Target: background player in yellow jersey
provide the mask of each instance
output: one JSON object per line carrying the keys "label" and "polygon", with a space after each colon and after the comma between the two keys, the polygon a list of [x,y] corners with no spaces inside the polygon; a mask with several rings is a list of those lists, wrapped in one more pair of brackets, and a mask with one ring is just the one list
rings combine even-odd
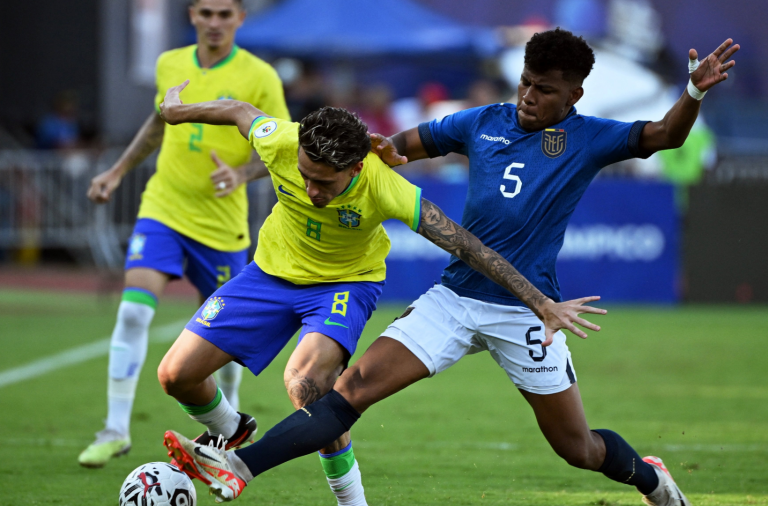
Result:
{"label": "background player in yellow jersey", "polygon": [[[126,453],[130,450],[129,422],[138,378],[146,355],[148,331],[157,303],[168,281],[186,274],[199,291],[203,300],[246,265],[249,241],[245,182],[267,173],[257,156],[252,162],[253,151],[233,127],[194,125],[169,126],[153,111],[114,167],[93,179],[88,195],[94,202],[106,202],[119,185],[123,176],[160,146],[157,169],[143,194],[137,223],[130,241],[125,268],[125,288],[111,340],[108,387],[108,413],[105,429],[99,432],[95,442],[80,454],[79,462],[86,467],[101,467],[113,456]],[[246,15],[239,0],[195,0],[189,8],[190,20],[196,29],[198,44],[165,52],[158,59],[156,109],[168,87],[194,75],[199,85],[186,99],[192,101],[238,99],[255,105],[278,117],[288,118],[281,82],[271,66],[234,44],[235,33]],[[219,377],[227,395],[236,406],[241,366],[233,364],[222,370]],[[243,424],[256,426],[247,416]]]}
{"label": "background player in yellow jersey", "polygon": [[[219,290],[198,310],[164,358],[157,372],[161,385],[188,413],[203,412],[207,418],[194,418],[208,425],[208,432],[222,435],[218,446],[203,447],[170,430],[164,442],[181,469],[208,484],[219,500],[233,500],[253,476],[238,452],[224,452],[228,441],[240,439],[237,426],[215,426],[209,421],[232,417],[233,410],[220,394],[211,373],[233,360],[245,365],[258,375],[276,356],[296,331],[300,330],[299,343],[288,361],[284,381],[295,408],[302,409],[328,392],[354,353],[361,333],[381,293],[386,272],[384,261],[391,245],[381,222],[396,218],[519,297],[542,319],[549,333],[571,326],[579,312],[604,312],[580,305],[584,300],[557,304],[545,297],[500,256],[445,216],[435,205],[421,197],[421,190],[393,171],[372,153],[366,125],[347,110],[327,107],[306,116],[300,124],[271,117],[248,103],[234,101],[181,104],[186,83],[168,90],[161,111],[168,124],[195,122],[218,125],[235,125],[259,153],[271,175],[278,202],[259,233],[258,247],[253,262]],[[344,496],[345,504],[365,504],[359,473],[348,432],[319,452],[332,488]]]}

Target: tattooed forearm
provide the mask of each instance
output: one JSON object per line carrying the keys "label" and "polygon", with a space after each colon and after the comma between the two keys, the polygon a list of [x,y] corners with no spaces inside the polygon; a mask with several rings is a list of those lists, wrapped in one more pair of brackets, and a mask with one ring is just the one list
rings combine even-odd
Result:
{"label": "tattooed forearm", "polygon": [[122,154],[116,165],[123,176],[138,165],[161,145],[164,135],[165,122],[158,115],[153,113],[144,123],[130,144]]}
{"label": "tattooed forearm", "polygon": [[318,400],[321,396],[320,390],[315,381],[311,378],[301,375],[297,369],[292,368],[286,371],[284,378],[285,385],[292,403],[297,409],[310,404]]}
{"label": "tattooed forearm", "polygon": [[448,218],[439,207],[427,200],[422,198],[421,203],[421,220],[418,233],[443,249],[454,255],[501,286],[508,290],[524,303],[541,318],[539,307],[548,299],[507,261],[499,254],[483,245],[478,238]]}

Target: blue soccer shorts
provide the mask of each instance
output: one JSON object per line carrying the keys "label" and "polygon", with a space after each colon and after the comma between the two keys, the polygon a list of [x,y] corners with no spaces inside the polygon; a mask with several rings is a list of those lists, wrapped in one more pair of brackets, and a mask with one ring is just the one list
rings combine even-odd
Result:
{"label": "blue soccer shorts", "polygon": [[354,354],[364,326],[374,310],[383,287],[384,282],[350,282],[297,285],[266,273],[253,261],[238,275],[215,292],[192,317],[186,328],[210,342],[257,375],[270,364],[297,331],[301,329],[299,341],[309,332],[319,332],[338,342],[348,353],[347,360]]}
{"label": "blue soccer shorts", "polygon": [[248,250],[229,252],[213,249],[183,235],[153,219],[141,218],[137,222],[129,242],[125,265],[125,270],[139,267],[152,269],[169,275],[173,278],[180,278],[185,274],[203,297],[209,297],[215,290],[241,271],[248,261]]}

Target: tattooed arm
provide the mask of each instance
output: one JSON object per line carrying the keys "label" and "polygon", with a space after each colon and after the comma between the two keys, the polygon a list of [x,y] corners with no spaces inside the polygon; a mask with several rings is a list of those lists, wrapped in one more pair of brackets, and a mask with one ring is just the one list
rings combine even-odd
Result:
{"label": "tattooed arm", "polygon": [[555,331],[565,328],[582,338],[588,337],[585,333],[573,325],[574,322],[591,330],[600,331],[599,327],[579,317],[579,313],[605,314],[605,310],[583,306],[584,303],[600,299],[597,297],[589,297],[561,303],[556,303],[544,295],[521,274],[503,257],[483,244],[477,237],[448,218],[441,209],[431,202],[422,198],[421,203],[421,218],[418,233],[448,252],[457,257],[479,272],[509,291],[525,304],[542,320],[546,328],[546,340],[544,346],[551,344]]}
{"label": "tattooed arm", "polygon": [[104,203],[108,201],[114,191],[119,185],[124,175],[132,170],[161,145],[164,135],[165,122],[154,111],[147,119],[139,130],[130,144],[110,169],[93,178],[87,193],[88,198],[97,203]]}

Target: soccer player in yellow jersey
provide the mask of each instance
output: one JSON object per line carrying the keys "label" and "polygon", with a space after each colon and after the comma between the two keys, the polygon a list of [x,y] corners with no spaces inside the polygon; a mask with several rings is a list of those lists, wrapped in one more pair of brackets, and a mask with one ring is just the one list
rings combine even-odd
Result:
{"label": "soccer player in yellow jersey", "polygon": [[[160,295],[170,279],[187,275],[204,300],[246,265],[249,240],[245,182],[266,174],[266,170],[247,142],[238,136],[235,128],[200,124],[169,126],[153,111],[120,158],[111,169],[93,179],[87,195],[95,202],[107,202],[120,183],[122,177],[160,146],[157,169],[143,194],[137,223],[130,241],[125,267],[125,286],[111,343],[108,376],[108,413],[105,429],[97,434],[97,440],[79,455],[79,462],[86,467],[101,467],[113,456],[126,453],[130,450],[129,423],[138,377],[146,355],[148,331]],[[280,80],[272,66],[233,44],[235,33],[246,15],[239,0],[195,0],[189,8],[190,20],[196,29],[198,44],[162,53],[157,62],[157,109],[167,88],[192,75],[199,85],[185,97],[189,102],[236,99],[250,103],[280,118],[289,118]],[[227,396],[236,405],[241,366],[232,364],[221,371],[219,378]],[[256,427],[249,417],[243,416],[243,425]]]}
{"label": "soccer player in yellow jersey", "polygon": [[[421,197],[421,190],[393,171],[372,153],[366,125],[355,115],[342,109],[327,107],[308,115],[300,124],[272,117],[247,103],[234,101],[184,104],[186,82],[169,90],[160,109],[168,124],[195,123],[234,125],[259,153],[271,175],[278,202],[260,231],[254,262],[219,290],[198,310],[164,358],[157,373],[164,390],[177,399],[185,411],[206,413],[207,421],[232,416],[233,410],[219,393],[211,374],[227,363],[237,360],[258,375],[276,356],[296,331],[300,330],[299,343],[286,365],[285,382],[295,408],[302,409],[328,392],[354,353],[363,328],[375,307],[385,279],[385,258],[391,245],[381,222],[394,217],[507,289],[532,308],[550,330],[571,327],[578,311],[571,302],[558,304],[544,296],[499,255],[483,245],[477,238],[447,218],[439,208]],[[252,477],[239,452],[222,452],[224,445],[203,447],[169,430],[164,441],[180,469],[208,484],[219,500],[233,500]],[[359,473],[348,432],[319,452],[332,488],[344,496],[345,504],[365,504]],[[220,431],[222,443],[236,433],[233,425],[228,432]],[[210,433],[216,432],[203,418],[196,418],[207,424]]]}

